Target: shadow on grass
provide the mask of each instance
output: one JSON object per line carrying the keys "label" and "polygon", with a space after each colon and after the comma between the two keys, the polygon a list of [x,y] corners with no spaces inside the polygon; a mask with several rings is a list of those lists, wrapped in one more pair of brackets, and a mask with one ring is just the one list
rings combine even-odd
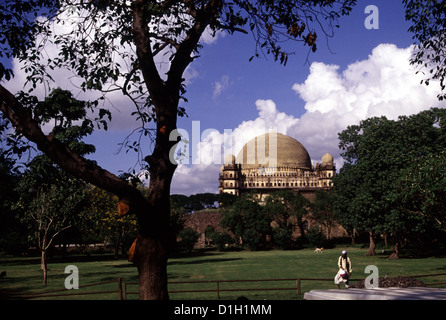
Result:
{"label": "shadow on grass", "polygon": [[209,259],[205,258],[203,259],[196,260],[190,261],[178,261],[168,262],[168,265],[190,265],[208,263],[213,263],[226,262],[233,261],[242,260],[242,258],[221,258]]}
{"label": "shadow on grass", "polygon": [[[117,258],[112,254],[98,254],[88,255],[76,254],[74,255],[58,256],[48,257],[48,264],[55,263],[85,262],[106,261],[117,261],[123,258]],[[0,256],[0,265],[2,266],[27,265],[40,264],[41,260],[41,256],[22,257],[24,256]]]}

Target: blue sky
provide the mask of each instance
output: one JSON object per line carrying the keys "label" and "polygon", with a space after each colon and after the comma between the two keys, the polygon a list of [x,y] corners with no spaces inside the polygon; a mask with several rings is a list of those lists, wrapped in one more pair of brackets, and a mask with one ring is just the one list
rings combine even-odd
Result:
{"label": "blue sky", "polygon": [[[256,135],[272,129],[290,135],[304,144],[315,164],[327,151],[334,155],[338,168],[343,164],[337,145],[337,133],[366,117],[384,115],[393,119],[399,115],[415,113],[434,106],[446,106],[437,102],[435,82],[428,87],[419,84],[421,78],[408,63],[411,52],[412,36],[407,30],[410,26],[404,19],[404,8],[400,0],[389,0],[365,1],[361,0],[350,15],[340,19],[340,29],[335,29],[335,37],[327,39],[319,35],[317,52],[309,54],[306,62],[308,48],[299,43],[292,44],[296,54],[289,57],[286,67],[274,61],[272,57],[261,57],[248,62],[249,58],[254,54],[255,44],[251,35],[221,35],[207,42],[201,50],[199,58],[194,61],[188,70],[186,98],[188,102],[182,104],[189,116],[178,119],[178,127],[184,129],[192,136],[192,121],[199,121],[201,133],[207,129],[215,129],[210,136],[195,137],[195,141],[200,141],[200,146],[191,146],[189,153],[196,150],[202,151],[200,164],[184,164],[179,166],[173,180],[171,192],[189,194],[218,191],[218,174],[221,163],[209,163],[207,151],[215,144],[216,138],[226,130],[230,130],[234,133],[235,150]],[[131,120],[122,118],[117,112],[109,131],[95,133],[87,141],[96,145],[97,151],[92,157],[104,168],[114,173],[125,171],[135,166],[136,158],[134,154],[123,152],[116,154],[119,145],[132,127]],[[375,5],[379,11],[379,29],[368,30],[363,23],[370,14],[363,12],[368,5]],[[15,80],[20,83],[20,74]]]}

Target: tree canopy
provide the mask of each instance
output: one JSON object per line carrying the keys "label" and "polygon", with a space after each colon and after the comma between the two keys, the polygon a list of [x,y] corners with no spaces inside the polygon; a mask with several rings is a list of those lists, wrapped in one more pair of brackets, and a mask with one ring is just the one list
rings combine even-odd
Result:
{"label": "tree canopy", "polygon": [[[384,117],[372,118],[363,121],[358,125],[350,126],[339,134],[340,146],[345,163],[339,174],[334,179],[334,188],[336,196],[335,205],[339,215],[341,224],[348,228],[369,232],[371,237],[370,255],[374,253],[374,236],[381,233],[392,235],[397,243],[411,231],[426,232],[427,220],[438,219],[441,211],[437,209],[437,199],[444,198],[444,181],[440,176],[426,175],[426,172],[441,170],[436,164],[441,165],[440,159],[446,148],[445,140],[446,134],[446,109],[431,109],[412,116],[401,116],[396,120],[390,120]],[[430,178],[425,180],[419,177]],[[428,202],[433,207],[428,207]]]}
{"label": "tree canopy", "polygon": [[429,72],[423,81],[427,86],[433,80],[439,80],[443,92],[438,95],[439,100],[446,99],[446,94],[444,90],[446,87],[445,79],[446,73],[446,48],[445,44],[446,38],[445,24],[446,20],[446,4],[440,0],[403,0],[406,10],[406,19],[412,23],[408,30],[414,34],[412,39],[416,40],[416,51],[410,63],[416,65]]}

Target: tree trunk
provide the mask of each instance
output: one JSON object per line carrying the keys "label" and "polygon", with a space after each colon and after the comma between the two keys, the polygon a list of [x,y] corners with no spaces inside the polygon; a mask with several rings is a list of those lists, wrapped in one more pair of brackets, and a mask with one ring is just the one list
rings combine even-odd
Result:
{"label": "tree trunk", "polygon": [[352,244],[353,246],[355,243],[356,229],[354,228],[353,228],[351,236]]}
{"label": "tree trunk", "polygon": [[170,149],[178,142],[169,140],[169,133],[176,128],[176,104],[174,108],[165,108],[171,110],[172,114],[158,112],[157,128],[158,132],[156,140],[156,144],[152,155],[145,158],[149,165],[150,181],[147,199],[139,202],[135,209],[138,218],[139,230],[136,243],[133,261],[137,267],[139,275],[139,298],[142,300],[164,300],[168,299],[167,283],[167,261],[172,241],[169,223],[170,219],[170,187],[173,175],[177,165],[169,159]]}
{"label": "tree trunk", "polygon": [[301,217],[298,217],[298,221],[297,222],[301,237],[302,240],[306,239],[305,230],[304,222],[303,221]]}
{"label": "tree trunk", "polygon": [[167,275],[167,265],[168,251],[164,244],[160,240],[148,237],[144,237],[140,233],[137,238],[134,262],[137,266],[139,277],[139,300],[168,300]]}
{"label": "tree trunk", "polygon": [[376,247],[375,239],[376,237],[373,231],[370,231],[369,233],[369,237],[370,241],[369,248],[366,254],[364,255],[368,256],[372,256],[376,255],[375,249]]}
{"label": "tree trunk", "polygon": [[155,182],[151,180],[151,188],[149,188],[149,194],[152,189],[152,195],[146,203],[137,209],[137,213],[139,225],[139,230],[133,256],[133,261],[138,269],[139,279],[139,298],[142,300],[168,300],[167,281],[167,262],[171,241],[169,224],[170,206],[170,195],[169,188],[165,189]]}
{"label": "tree trunk", "polygon": [[117,259],[119,258],[119,249],[122,244],[123,234],[123,233],[121,230],[120,232],[116,232],[118,233],[116,238],[115,241],[115,249],[114,258]]}
{"label": "tree trunk", "polygon": [[394,250],[392,254],[386,259],[390,260],[394,260],[399,259],[399,253],[400,245],[399,241],[396,241],[394,248]]}
{"label": "tree trunk", "polygon": [[41,269],[43,272],[43,286],[47,286],[47,276],[48,272],[47,267],[47,251],[44,249],[42,249],[41,252]]}
{"label": "tree trunk", "polygon": [[114,259],[118,259],[119,255],[119,239],[116,239],[114,247]]}

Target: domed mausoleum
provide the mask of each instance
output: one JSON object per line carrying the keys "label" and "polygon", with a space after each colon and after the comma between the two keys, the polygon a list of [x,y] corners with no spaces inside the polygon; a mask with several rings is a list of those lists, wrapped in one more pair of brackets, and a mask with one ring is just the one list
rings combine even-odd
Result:
{"label": "domed mausoleum", "polygon": [[328,153],[323,156],[320,163],[313,166],[309,154],[303,145],[295,139],[279,133],[266,133],[247,142],[242,148],[237,156],[231,155],[227,156],[224,165],[220,168],[219,183],[219,191],[236,195],[249,191],[255,191],[260,199],[264,199],[270,193],[277,190],[288,189],[301,193],[310,199],[316,190],[332,188],[332,178],[335,174],[336,169],[333,157]]}

